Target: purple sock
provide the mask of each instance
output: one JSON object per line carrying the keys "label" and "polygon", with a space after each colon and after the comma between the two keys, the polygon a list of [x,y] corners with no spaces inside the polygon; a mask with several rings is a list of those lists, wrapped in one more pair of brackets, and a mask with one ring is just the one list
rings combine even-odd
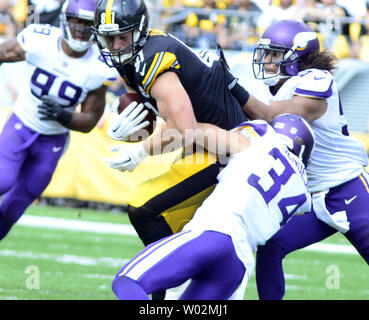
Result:
{"label": "purple sock", "polygon": [[284,256],[283,252],[279,246],[272,243],[268,243],[268,244],[259,248],[257,253],[256,260],[256,279],[259,299],[264,300],[280,300],[283,298],[285,291],[285,281],[282,263]]}

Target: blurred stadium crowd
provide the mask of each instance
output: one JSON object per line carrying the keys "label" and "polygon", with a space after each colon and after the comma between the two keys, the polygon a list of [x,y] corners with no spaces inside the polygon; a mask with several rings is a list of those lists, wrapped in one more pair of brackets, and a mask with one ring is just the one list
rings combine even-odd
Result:
{"label": "blurred stadium crowd", "polygon": [[[357,0],[353,1],[345,0],[147,0],[153,19],[153,27],[158,27],[174,34],[188,45],[199,48],[215,48],[217,41],[224,49],[251,51],[260,36],[269,24],[280,19],[300,19],[306,22],[315,31],[319,33],[321,45],[332,50],[338,58],[353,57],[369,62],[369,0]],[[5,37],[14,36],[25,25],[31,23],[47,23],[58,26],[61,6],[64,0],[1,0],[0,5],[0,36]]]}
{"label": "blurred stadium crowd", "polygon": [[[318,33],[322,48],[328,48],[334,52],[338,59],[352,57],[369,63],[369,0],[215,0],[146,0],[150,13],[153,18],[152,27],[162,29],[173,34],[188,45],[192,47],[209,49],[216,48],[217,42],[225,49],[252,52],[259,37],[270,24],[281,19],[300,19],[307,23],[312,29]],[[14,36],[25,26],[31,23],[44,23],[59,26],[59,16],[62,4],[66,0],[1,0],[0,5],[0,40]],[[117,90],[117,94],[121,94],[118,87],[112,90]]]}
{"label": "blurred stadium crowd", "polygon": [[365,0],[350,1],[342,0],[251,0],[163,0],[160,10],[162,23],[166,30],[174,33],[178,37],[191,46],[206,48],[214,48],[217,41],[226,49],[252,51],[259,37],[270,24],[281,19],[299,19],[304,21],[315,31],[319,34],[322,47],[332,49],[338,58],[353,57],[369,61],[369,1]]}

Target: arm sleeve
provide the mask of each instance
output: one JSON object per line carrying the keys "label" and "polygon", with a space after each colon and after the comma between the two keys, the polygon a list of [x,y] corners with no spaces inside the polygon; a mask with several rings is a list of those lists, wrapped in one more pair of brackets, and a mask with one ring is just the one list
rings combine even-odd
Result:
{"label": "arm sleeve", "polygon": [[51,27],[47,25],[34,24],[30,24],[30,25],[23,29],[17,36],[17,40],[25,52],[29,52],[36,51],[43,45],[43,39],[46,39],[51,33]]}
{"label": "arm sleeve", "polygon": [[94,69],[90,73],[94,76],[90,76],[87,80],[86,85],[89,91],[95,90],[99,88],[104,85],[108,86],[112,84],[118,79],[119,75],[119,74],[115,68],[111,68],[98,58],[94,61],[93,60],[93,65],[90,67]]}

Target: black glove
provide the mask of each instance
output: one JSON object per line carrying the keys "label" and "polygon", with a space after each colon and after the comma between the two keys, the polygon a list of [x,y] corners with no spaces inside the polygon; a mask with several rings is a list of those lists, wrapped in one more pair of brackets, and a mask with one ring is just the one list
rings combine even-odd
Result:
{"label": "black glove", "polygon": [[41,97],[42,104],[38,106],[38,112],[42,115],[39,120],[52,120],[57,121],[61,124],[65,126],[66,125],[71,121],[72,117],[72,112],[69,111],[64,109],[64,108],[51,98],[45,95]]}

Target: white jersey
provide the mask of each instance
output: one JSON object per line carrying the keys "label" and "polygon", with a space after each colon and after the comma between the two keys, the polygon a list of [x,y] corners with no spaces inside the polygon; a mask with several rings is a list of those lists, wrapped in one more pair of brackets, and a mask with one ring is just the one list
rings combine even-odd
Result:
{"label": "white jersey", "polygon": [[237,130],[249,138],[251,142],[250,146],[242,152],[232,155],[227,165],[218,176],[219,182],[213,192],[196,212],[192,220],[184,226],[184,230],[211,230],[221,232],[231,236],[238,256],[248,269],[253,263],[253,253],[258,245],[262,245],[280,229],[291,217],[295,213],[304,213],[311,210],[311,198],[307,188],[307,178],[304,166],[300,160],[289,151],[274,130],[264,121],[256,120],[244,123]]}
{"label": "white jersey", "polygon": [[308,185],[311,192],[316,192],[328,189],[332,187],[337,186],[360,175],[364,167],[369,163],[366,154],[363,144],[349,135],[346,120],[344,116],[336,84],[330,72],[316,69],[308,69],[287,80],[278,91],[275,96],[271,97],[269,102],[292,99],[293,95],[298,95],[313,98],[322,98],[326,99],[327,105],[327,109],[324,115],[310,123],[315,135],[315,146],[307,169],[308,179]]}
{"label": "white jersey", "polygon": [[39,120],[40,116],[37,106],[41,104],[40,99],[41,95],[48,95],[53,98],[68,110],[73,111],[78,104],[84,101],[88,92],[96,89],[100,87],[107,81],[114,81],[117,77],[117,71],[108,67],[101,58],[97,46],[93,45],[82,58],[73,58],[66,55],[61,48],[62,33],[60,29],[49,25],[31,24],[20,32],[17,37],[18,42],[24,50],[26,54],[27,67],[25,71],[25,75],[28,80],[24,89],[19,94],[14,106],[14,112],[22,121],[26,126],[35,131],[45,135],[52,135],[63,134],[69,130],[56,121],[49,121]]}

